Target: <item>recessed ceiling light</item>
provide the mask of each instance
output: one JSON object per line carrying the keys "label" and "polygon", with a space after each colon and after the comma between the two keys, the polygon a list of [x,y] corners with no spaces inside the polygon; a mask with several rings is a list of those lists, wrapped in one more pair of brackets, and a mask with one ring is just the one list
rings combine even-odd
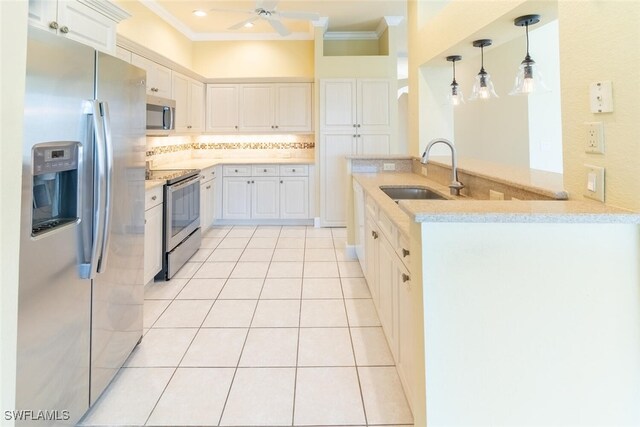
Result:
{"label": "recessed ceiling light", "polygon": [[192,12],[195,16],[202,17],[203,17],[207,15],[208,14],[204,11],[200,10],[195,10]]}
{"label": "recessed ceiling light", "polygon": [[248,23],[244,24],[244,27],[247,28],[251,28],[255,25],[251,22],[246,22]]}

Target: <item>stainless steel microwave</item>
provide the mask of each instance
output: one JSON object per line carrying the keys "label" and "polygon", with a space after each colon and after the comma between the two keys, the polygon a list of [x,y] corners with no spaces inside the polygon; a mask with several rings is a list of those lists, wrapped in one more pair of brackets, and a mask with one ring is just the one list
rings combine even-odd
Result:
{"label": "stainless steel microwave", "polygon": [[151,96],[147,96],[146,113],[146,125],[147,135],[167,135],[171,133],[175,130],[175,110],[176,104],[174,100]]}

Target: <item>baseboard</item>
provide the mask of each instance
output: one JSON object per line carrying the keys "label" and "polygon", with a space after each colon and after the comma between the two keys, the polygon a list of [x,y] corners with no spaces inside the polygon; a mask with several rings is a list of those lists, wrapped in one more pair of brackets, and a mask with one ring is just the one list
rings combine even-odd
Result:
{"label": "baseboard", "polygon": [[356,249],[354,245],[345,245],[345,254],[349,259],[353,260],[357,260],[357,256]]}

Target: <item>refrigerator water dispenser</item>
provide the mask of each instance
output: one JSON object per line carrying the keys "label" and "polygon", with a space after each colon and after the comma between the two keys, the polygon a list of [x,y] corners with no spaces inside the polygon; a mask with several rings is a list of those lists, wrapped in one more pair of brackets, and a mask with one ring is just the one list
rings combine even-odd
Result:
{"label": "refrigerator water dispenser", "polygon": [[45,233],[56,229],[66,224],[78,221],[78,162],[79,142],[49,142],[34,145],[32,151],[33,158],[32,219],[32,236],[39,236]]}

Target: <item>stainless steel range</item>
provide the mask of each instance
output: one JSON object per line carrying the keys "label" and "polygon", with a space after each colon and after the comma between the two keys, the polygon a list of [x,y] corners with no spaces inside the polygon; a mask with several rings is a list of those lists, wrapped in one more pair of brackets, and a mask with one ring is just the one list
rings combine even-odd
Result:
{"label": "stainless steel range", "polygon": [[165,180],[164,195],[163,269],[156,275],[155,279],[162,280],[170,280],[175,274],[195,253],[200,247],[201,241],[200,218],[200,169],[170,169],[168,170],[152,170],[147,172],[147,179],[154,179]]}

